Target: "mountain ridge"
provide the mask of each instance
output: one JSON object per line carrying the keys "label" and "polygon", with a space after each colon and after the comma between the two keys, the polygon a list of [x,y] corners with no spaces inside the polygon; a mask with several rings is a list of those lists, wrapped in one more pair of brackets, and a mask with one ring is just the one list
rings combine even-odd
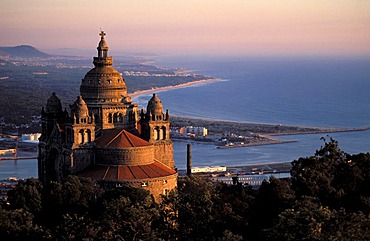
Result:
{"label": "mountain ridge", "polygon": [[8,47],[1,47],[0,45],[0,56],[4,56],[21,57],[49,57],[52,55],[43,52],[30,45],[18,45],[20,46]]}

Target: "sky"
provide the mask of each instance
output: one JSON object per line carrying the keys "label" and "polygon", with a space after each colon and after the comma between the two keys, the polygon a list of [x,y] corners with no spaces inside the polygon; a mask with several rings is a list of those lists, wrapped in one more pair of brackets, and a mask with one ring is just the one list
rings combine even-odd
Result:
{"label": "sky", "polygon": [[14,46],[24,44],[31,45],[41,50],[62,49],[96,50],[101,27],[107,34],[106,38],[111,51],[165,54],[195,54],[246,55],[370,55],[370,0],[364,0],[103,0],[0,0],[0,23],[1,29],[0,46]]}

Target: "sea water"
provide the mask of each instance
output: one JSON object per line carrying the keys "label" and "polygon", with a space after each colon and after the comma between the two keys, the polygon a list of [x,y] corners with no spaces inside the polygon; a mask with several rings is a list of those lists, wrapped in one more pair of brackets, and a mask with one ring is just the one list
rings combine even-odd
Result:
{"label": "sea water", "polygon": [[37,165],[37,159],[21,159],[17,160],[1,160],[0,163],[0,180],[4,180],[10,177],[23,178],[28,178],[33,177],[37,178],[37,172],[38,174]]}
{"label": "sea water", "polygon": [[[159,63],[165,66],[178,67],[183,67],[194,70],[198,73],[223,79],[222,81],[158,93],[165,108],[170,110],[170,114],[216,119],[246,122],[278,124],[286,125],[343,128],[354,128],[370,126],[370,58],[239,58],[185,58],[181,59],[170,57],[159,59]],[[225,149],[218,149],[213,146],[199,143],[193,143],[193,165],[240,165],[260,163],[283,162],[289,162],[299,158],[313,155],[324,143],[320,138],[324,136],[327,140],[331,137],[338,141],[341,149],[348,153],[370,152],[370,130],[361,132],[331,133],[329,137],[324,134],[305,135],[278,137],[282,139],[297,140],[298,142],[275,145]],[[174,142],[176,165],[180,168],[185,168],[186,152],[186,143],[180,142]],[[149,96],[142,96],[143,100]]]}
{"label": "sea water", "polygon": [[[158,94],[165,108],[172,114],[213,119],[228,120],[245,122],[279,124],[286,125],[343,128],[354,128],[370,126],[370,58],[259,58],[191,57],[162,57],[157,59],[158,65],[191,69],[196,73],[219,78],[219,82],[201,84],[189,87],[162,92]],[[284,136],[279,138],[286,140],[296,140],[297,142],[284,144],[225,149],[218,149],[213,145],[192,142],[193,160],[193,166],[218,165],[224,165],[229,166],[281,162],[290,162],[296,159],[313,155],[324,143],[320,138],[324,136],[328,139],[332,137],[339,142],[340,149],[351,154],[370,151],[370,131],[359,132],[331,133],[329,137],[323,134]],[[37,160],[20,160],[16,162],[12,161],[0,162],[0,179],[10,176],[23,177],[37,176]],[[184,169],[186,165],[186,141],[175,141],[174,145],[176,166],[180,169]],[[145,108],[151,94],[134,98],[135,102]]]}

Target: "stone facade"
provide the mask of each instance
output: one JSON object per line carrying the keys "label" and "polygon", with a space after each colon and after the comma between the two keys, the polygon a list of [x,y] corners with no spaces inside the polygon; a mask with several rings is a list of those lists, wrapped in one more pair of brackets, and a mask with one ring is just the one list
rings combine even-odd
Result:
{"label": "stone facade", "polygon": [[109,48],[105,39],[105,32],[100,33],[101,38],[97,48],[98,56],[93,58],[94,68],[88,72],[82,80],[80,88],[81,95],[70,107],[70,113],[63,109],[59,98],[53,92],[41,114],[42,130],[39,145],[38,167],[39,178],[43,183],[47,184],[53,181],[60,181],[68,175],[75,174],[84,177],[90,177],[100,182],[104,185],[114,185],[118,186],[125,184],[138,188],[142,188],[149,191],[156,201],[160,201],[160,195],[166,194],[177,186],[177,174],[173,157],[173,149],[169,134],[170,124],[168,110],[164,114],[162,103],[156,94],[149,100],[146,112],[141,109],[141,115],[138,114],[138,105],[134,103],[128,95],[125,81],[120,73],[112,67],[113,58],[108,55]]}
{"label": "stone facade", "polygon": [[96,153],[96,164],[122,165],[145,165],[153,162],[154,158],[154,150],[155,150],[154,146],[150,145],[151,146],[137,147],[131,147],[116,149],[118,148],[97,148]]}

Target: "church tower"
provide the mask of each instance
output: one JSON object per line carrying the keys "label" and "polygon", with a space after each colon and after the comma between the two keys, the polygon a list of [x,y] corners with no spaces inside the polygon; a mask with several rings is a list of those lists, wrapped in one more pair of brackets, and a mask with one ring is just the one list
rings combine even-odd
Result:
{"label": "church tower", "polygon": [[151,143],[155,146],[155,158],[159,161],[171,168],[174,168],[173,151],[172,141],[170,140],[170,136],[169,132],[170,128],[170,119],[169,115],[168,110],[163,114],[163,106],[161,101],[155,93],[149,101],[147,107],[147,111],[145,115],[143,109],[141,112],[141,118],[140,122],[141,126],[141,134],[144,139]]}
{"label": "church tower", "polygon": [[60,130],[64,127],[64,123],[68,122],[69,118],[67,111],[63,111],[60,99],[53,92],[51,96],[47,101],[46,108],[42,108],[41,116],[42,132],[39,139],[38,164],[38,173],[40,181],[44,182],[55,181],[60,181],[68,172],[68,161],[65,160],[64,155],[66,152],[66,145],[63,134]]}
{"label": "church tower", "polygon": [[95,128],[94,115],[90,116],[89,113],[88,108],[85,102],[81,96],[78,96],[74,104],[70,106],[71,110],[71,116],[73,119],[71,126],[71,134],[67,132],[67,137],[68,141],[72,142],[74,148],[82,144],[94,142],[95,138]]}

